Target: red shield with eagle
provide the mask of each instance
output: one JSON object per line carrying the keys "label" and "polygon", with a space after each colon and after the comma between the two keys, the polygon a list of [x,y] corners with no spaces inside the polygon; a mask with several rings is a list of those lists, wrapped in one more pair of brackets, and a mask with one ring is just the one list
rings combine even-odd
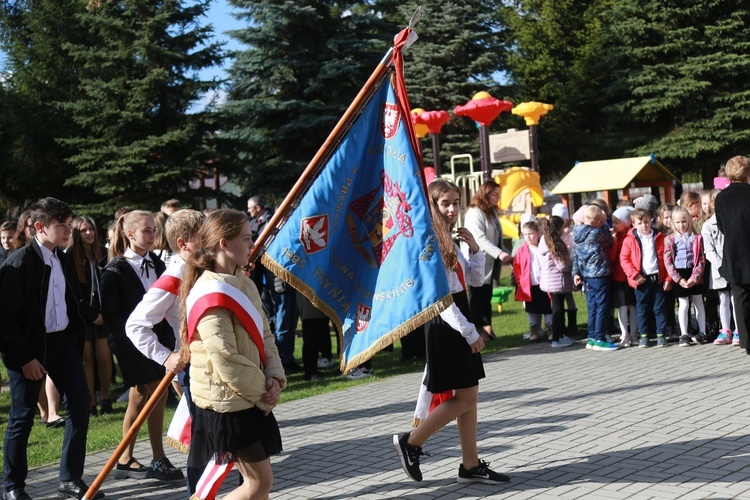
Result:
{"label": "red shield with eagle", "polygon": [[371,316],[371,307],[369,307],[360,302],[358,304],[356,318],[355,326],[357,333],[361,333],[363,331],[368,327]]}
{"label": "red shield with eagle", "polygon": [[299,238],[307,254],[315,253],[325,248],[328,244],[329,231],[328,230],[328,215],[325,214],[302,219]]}
{"label": "red shield with eagle", "polygon": [[381,128],[383,136],[386,140],[393,138],[397,132],[401,117],[401,111],[397,105],[390,103],[383,103],[382,118],[381,122],[382,128]]}

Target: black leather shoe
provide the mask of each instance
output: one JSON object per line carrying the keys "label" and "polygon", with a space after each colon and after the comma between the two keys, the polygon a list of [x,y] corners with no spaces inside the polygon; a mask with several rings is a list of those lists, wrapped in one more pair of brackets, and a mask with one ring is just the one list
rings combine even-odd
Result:
{"label": "black leather shoe", "polygon": [[4,492],[3,497],[6,500],[32,500],[32,498],[27,494],[23,488],[18,488],[8,492]]}
{"label": "black leather shoe", "polygon": [[[71,498],[82,499],[88,490],[88,486],[80,479],[67,482],[61,482],[57,489],[58,493],[58,498]],[[104,498],[104,493],[98,490],[97,492],[92,500]]]}

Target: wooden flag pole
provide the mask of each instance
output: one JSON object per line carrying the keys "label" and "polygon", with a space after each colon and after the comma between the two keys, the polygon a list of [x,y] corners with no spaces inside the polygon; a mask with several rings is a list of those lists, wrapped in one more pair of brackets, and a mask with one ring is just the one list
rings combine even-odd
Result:
{"label": "wooden flag pole", "polygon": [[255,262],[264,248],[270,243],[270,236],[278,230],[276,226],[280,223],[291,206],[306,189],[322,166],[322,160],[328,157],[348,128],[356,118],[363,108],[363,104],[368,102],[376,86],[385,76],[387,68],[391,64],[393,49],[390,48],[357,95],[318,151],[305,169],[257,239],[249,259],[250,262]]}
{"label": "wooden flag pole", "polygon": [[126,434],[87,491],[83,498],[86,500],[92,500],[110,473],[125,450],[136,437],[140,428],[148,417],[160,398],[167,389],[173,379],[175,374],[169,370],[166,374],[137,417]]}
{"label": "wooden flag pole", "polygon": [[[297,200],[306,190],[309,185],[323,166],[323,160],[327,159],[364,107],[374,93],[378,84],[384,79],[388,68],[393,62],[394,48],[390,47],[365,84],[360,90],[341,118],[305,169],[255,242],[255,246],[249,258],[250,263],[255,262],[260,255],[261,251],[266,249],[272,240],[271,236],[276,233],[285,222],[286,214]],[[406,29],[411,31],[422,16],[422,6],[418,6],[412,15]]]}

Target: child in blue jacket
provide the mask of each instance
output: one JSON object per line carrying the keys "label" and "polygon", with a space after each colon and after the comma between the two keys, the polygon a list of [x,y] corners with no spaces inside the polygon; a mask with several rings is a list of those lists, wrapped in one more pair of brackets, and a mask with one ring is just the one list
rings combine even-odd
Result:
{"label": "child in blue jacket", "polygon": [[575,286],[585,285],[585,290],[588,312],[588,338],[586,348],[601,351],[612,351],[617,349],[618,345],[607,340],[606,335],[609,323],[609,292],[611,265],[607,250],[613,245],[613,239],[606,225],[606,215],[598,206],[590,205],[584,211],[584,224],[576,227],[574,237],[573,266],[572,270]]}

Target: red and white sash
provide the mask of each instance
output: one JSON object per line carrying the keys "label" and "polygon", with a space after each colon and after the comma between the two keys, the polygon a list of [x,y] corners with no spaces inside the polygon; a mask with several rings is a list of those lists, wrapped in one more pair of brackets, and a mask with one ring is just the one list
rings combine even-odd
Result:
{"label": "red and white sash", "polygon": [[234,465],[227,455],[213,458],[206,467],[203,472],[196,487],[196,492],[190,498],[190,500],[214,500],[223,482],[230,472]]}
{"label": "red and white sash", "polygon": [[184,261],[180,259],[174,262],[151,286],[150,288],[155,288],[163,290],[171,294],[179,296],[181,282],[184,270]]}
{"label": "red and white sash", "polygon": [[230,310],[248,333],[258,350],[262,365],[266,364],[263,334],[263,321],[262,316],[245,294],[235,287],[226,283],[216,280],[197,282],[190,292],[186,300],[187,316],[187,327],[188,343],[192,343],[200,319],[210,310],[214,308],[224,308]]}

